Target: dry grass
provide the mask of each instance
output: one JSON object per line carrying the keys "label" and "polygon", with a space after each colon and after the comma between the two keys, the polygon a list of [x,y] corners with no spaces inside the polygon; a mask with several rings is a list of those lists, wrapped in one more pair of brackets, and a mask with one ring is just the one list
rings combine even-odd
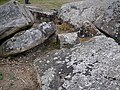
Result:
{"label": "dry grass", "polygon": [[[77,0],[30,0],[31,4],[41,7],[48,8],[46,9],[56,8],[60,8],[62,4],[75,1],[79,1]],[[24,0],[18,0],[22,3],[23,3]]]}
{"label": "dry grass", "polygon": [[81,43],[84,42],[89,41],[91,39],[89,38],[79,38],[79,40]]}
{"label": "dry grass", "polygon": [[5,3],[9,1],[10,0],[0,0],[0,5]]}
{"label": "dry grass", "polygon": [[70,25],[64,22],[60,25],[58,25],[60,24],[56,25],[58,30],[57,33],[70,33],[75,31],[75,29]]}
{"label": "dry grass", "polygon": [[[45,9],[49,9],[60,8],[62,4],[69,3],[67,2],[80,1],[78,0],[30,0],[32,6],[33,5],[38,6]],[[0,4],[2,4],[10,0],[0,0]],[[21,3],[24,3],[24,0],[17,0]]]}

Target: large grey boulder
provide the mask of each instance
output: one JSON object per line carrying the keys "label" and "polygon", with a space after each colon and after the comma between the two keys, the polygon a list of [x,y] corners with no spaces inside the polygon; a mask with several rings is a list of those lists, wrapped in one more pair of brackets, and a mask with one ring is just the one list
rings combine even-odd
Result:
{"label": "large grey boulder", "polygon": [[96,36],[89,41],[79,44],[70,49],[54,50],[56,51],[51,52],[46,55],[36,59],[35,64],[37,71],[38,69],[39,77],[38,75],[41,85],[41,90],[120,90],[120,46],[111,38],[110,38],[103,36]]}
{"label": "large grey boulder", "polygon": [[119,41],[120,41],[120,32],[119,34],[120,30],[120,0],[84,0],[82,1],[69,3],[62,6],[61,9],[59,13],[59,18],[60,18],[64,21],[66,21],[73,25],[76,28],[81,28],[83,25],[83,21],[88,20],[91,22],[98,28],[112,37]]}
{"label": "large grey boulder", "polygon": [[33,26],[34,20],[34,19],[31,13],[25,6],[21,5],[17,2],[13,1],[11,1],[7,3],[4,5],[0,6],[0,40],[8,36],[21,30],[22,29],[30,27],[32,24]]}
{"label": "large grey boulder", "polygon": [[48,23],[44,22],[42,23],[38,26],[39,27],[29,29],[25,31],[22,31],[16,34],[11,38],[4,42],[0,47],[0,56],[5,57],[11,55],[12,55],[23,52],[32,48],[42,43],[52,35],[55,31],[55,27],[53,23],[51,22]]}

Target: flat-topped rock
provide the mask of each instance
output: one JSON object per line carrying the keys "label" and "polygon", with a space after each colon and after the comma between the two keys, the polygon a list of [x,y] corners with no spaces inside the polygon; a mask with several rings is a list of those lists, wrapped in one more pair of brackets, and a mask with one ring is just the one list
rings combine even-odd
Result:
{"label": "flat-topped rock", "polygon": [[12,55],[23,52],[32,48],[42,43],[52,35],[55,31],[55,27],[53,23],[51,22],[48,23],[44,22],[42,23],[38,26],[39,27],[29,29],[24,31],[22,31],[16,34],[11,38],[4,42],[0,47],[0,56],[5,57],[10,56],[8,55]]}
{"label": "flat-topped rock", "polygon": [[1,6],[0,7],[0,40],[8,36],[21,30],[22,29],[24,29],[30,27],[32,24],[33,26],[34,21],[33,17],[31,13],[25,6],[21,5],[17,2],[13,1],[11,1]]}
{"label": "flat-topped rock", "polygon": [[56,50],[49,53],[48,54],[36,59],[35,64],[37,71],[39,75],[39,79],[41,84],[41,90],[120,90],[120,46],[111,38],[109,38],[105,36],[97,36],[95,37],[94,37],[90,40],[86,42],[82,43],[79,44],[70,49],[68,49]]}
{"label": "flat-topped rock", "polygon": [[33,14],[34,18],[36,23],[41,22],[47,22],[54,21],[57,16],[58,11],[57,10],[43,11],[40,7],[32,6],[27,6],[32,14]]}
{"label": "flat-topped rock", "polygon": [[81,0],[83,1],[74,2],[63,5],[60,10],[58,16],[59,14],[59,18],[63,19],[62,20],[67,22],[71,24],[76,28],[81,28],[83,25],[83,21],[87,20],[91,22],[98,28],[110,36],[114,38],[119,41],[120,41],[120,32],[119,34],[120,30],[120,0]]}

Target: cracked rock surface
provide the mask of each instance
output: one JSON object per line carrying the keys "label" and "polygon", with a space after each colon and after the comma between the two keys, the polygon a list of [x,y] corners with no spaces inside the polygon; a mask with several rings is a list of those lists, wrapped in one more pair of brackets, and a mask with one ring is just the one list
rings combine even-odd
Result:
{"label": "cracked rock surface", "polygon": [[83,25],[83,21],[87,20],[91,22],[98,28],[109,35],[117,40],[118,40],[118,42],[120,41],[120,37],[118,36],[120,36],[119,31],[120,33],[120,0],[84,0],[82,1],[69,3],[62,6],[59,12],[59,18],[60,18],[64,21],[66,21],[73,25],[76,28],[81,28]]}
{"label": "cracked rock surface", "polygon": [[40,24],[39,25],[38,27],[29,29],[24,31],[19,32],[16,34],[11,38],[4,42],[0,47],[0,56],[6,57],[7,56],[12,55],[23,52],[32,48],[42,43],[50,37],[55,31],[55,27],[53,23],[51,22],[48,23],[44,22]]}
{"label": "cracked rock surface", "polygon": [[101,35],[102,36],[98,36],[94,37],[88,41],[79,44],[70,49],[66,49],[56,50],[52,52],[51,52],[44,56],[40,58],[37,58],[35,62],[35,66],[41,78],[39,78],[41,81],[41,89],[44,90],[120,90],[120,46],[111,38]]}

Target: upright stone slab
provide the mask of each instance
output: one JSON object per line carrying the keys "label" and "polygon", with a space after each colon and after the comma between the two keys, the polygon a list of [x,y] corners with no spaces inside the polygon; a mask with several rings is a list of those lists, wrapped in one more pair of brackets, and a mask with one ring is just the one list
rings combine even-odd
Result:
{"label": "upright stone slab", "polygon": [[0,47],[0,56],[5,57],[10,56],[8,55],[12,55],[23,52],[32,48],[42,43],[52,35],[55,31],[55,27],[53,23],[49,22],[49,23],[44,22],[42,23],[38,26],[39,27],[28,29],[30,30],[22,31],[16,34],[11,38],[4,42]]}
{"label": "upright stone slab", "polygon": [[69,3],[62,6],[59,13],[59,18],[63,19],[62,20],[67,22],[71,24],[76,28],[81,28],[83,25],[83,21],[87,20],[91,22],[98,28],[105,33],[106,33],[110,36],[114,38],[120,42],[120,0],[81,0],[83,1]]}
{"label": "upright stone slab", "polygon": [[32,24],[33,26],[34,21],[33,17],[29,10],[24,6],[19,4],[20,3],[13,1],[11,1],[1,6],[0,7],[0,40],[12,34],[18,32],[16,31],[20,31],[20,30],[31,26]]}

